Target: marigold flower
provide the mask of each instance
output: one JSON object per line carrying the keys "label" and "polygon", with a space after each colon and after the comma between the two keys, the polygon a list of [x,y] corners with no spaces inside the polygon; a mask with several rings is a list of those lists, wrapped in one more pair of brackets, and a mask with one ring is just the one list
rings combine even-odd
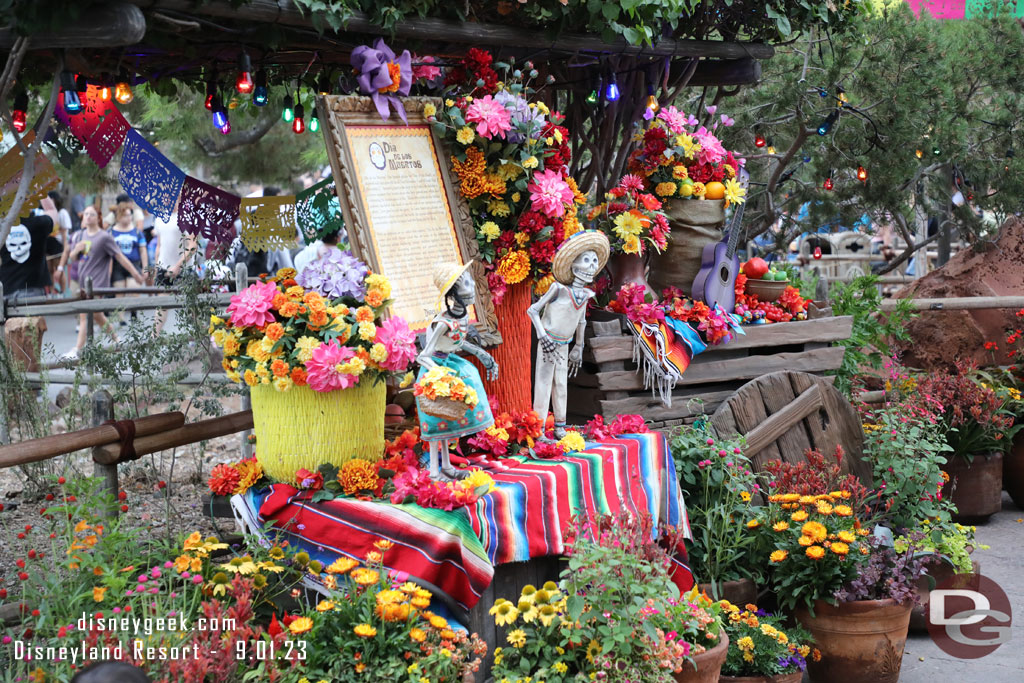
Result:
{"label": "marigold flower", "polygon": [[813,545],[814,539],[804,535],[803,535],[798,538],[799,545],[806,547]]}
{"label": "marigold flower", "polygon": [[360,562],[348,557],[340,557],[327,567],[325,571],[330,574],[337,574],[341,575],[346,574],[354,568],[358,566]]}
{"label": "marigold flower", "polygon": [[776,523],[772,527],[774,531],[779,532],[787,530],[789,528],[789,524],[785,521],[781,521]]}
{"label": "marigold flower", "polygon": [[827,529],[825,526],[818,522],[811,521],[804,524],[800,532],[818,542],[825,540],[828,534]]}
{"label": "marigold flower", "polygon": [[770,557],[770,561],[774,563],[778,563],[784,561],[788,556],[788,551],[782,550],[776,550],[771,553]]}
{"label": "marigold flower", "polygon": [[426,638],[426,632],[419,628],[412,628],[409,633],[410,638],[414,641],[420,643],[424,642]]}
{"label": "marigold flower", "polygon": [[807,512],[803,510],[798,510],[791,515],[790,519],[796,522],[802,522],[807,520],[808,516]]}
{"label": "marigold flower", "polygon": [[833,511],[837,516],[846,517],[852,516],[853,512],[851,507],[847,505],[836,505],[833,510]]}
{"label": "marigold flower", "polygon": [[350,575],[355,582],[360,585],[365,586],[376,584],[379,580],[379,572],[366,568],[358,568],[360,569],[353,570]]}
{"label": "marigold flower", "polygon": [[353,631],[358,637],[369,638],[374,637],[377,633],[376,628],[366,623],[356,625],[353,629]]}
{"label": "marigold flower", "polygon": [[814,560],[819,560],[824,557],[825,551],[821,546],[813,545],[808,547],[805,552],[806,556]]}
{"label": "marigold flower", "polygon": [[849,547],[846,543],[840,542],[832,542],[830,548],[831,551],[838,555],[843,556],[847,555],[849,551]]}

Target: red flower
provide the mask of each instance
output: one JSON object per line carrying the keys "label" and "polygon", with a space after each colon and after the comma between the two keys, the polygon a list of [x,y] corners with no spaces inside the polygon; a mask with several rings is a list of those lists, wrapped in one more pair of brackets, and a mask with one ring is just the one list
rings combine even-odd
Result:
{"label": "red flower", "polygon": [[226,464],[220,464],[212,469],[208,484],[210,491],[216,495],[232,495],[237,488],[241,479],[241,475],[238,470],[231,466]]}
{"label": "red flower", "polygon": [[985,350],[994,351],[998,351],[998,346],[996,342],[992,341],[989,341],[984,343]]}
{"label": "red flower", "polygon": [[320,490],[323,486],[323,475],[319,472],[312,472],[304,468],[302,468],[296,471],[296,480],[298,488],[308,490],[315,491]]}

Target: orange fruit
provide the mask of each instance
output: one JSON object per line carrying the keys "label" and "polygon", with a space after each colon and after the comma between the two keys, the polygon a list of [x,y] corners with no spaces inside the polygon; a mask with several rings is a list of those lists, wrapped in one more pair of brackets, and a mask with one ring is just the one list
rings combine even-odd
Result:
{"label": "orange fruit", "polygon": [[719,200],[724,198],[725,192],[725,187],[723,183],[715,181],[712,181],[705,184],[705,199],[712,200]]}

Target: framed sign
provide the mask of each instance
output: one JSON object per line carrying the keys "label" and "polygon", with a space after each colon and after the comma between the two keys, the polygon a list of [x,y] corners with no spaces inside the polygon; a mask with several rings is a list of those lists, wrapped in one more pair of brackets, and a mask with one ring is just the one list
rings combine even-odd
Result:
{"label": "framed sign", "polygon": [[470,317],[487,346],[501,342],[486,280],[479,255],[470,212],[451,181],[450,157],[422,113],[427,101],[441,107],[440,100],[417,97],[402,99],[410,123],[406,126],[397,115],[383,122],[369,98],[361,96],[329,96],[317,98],[321,121],[326,121],[325,136],[352,252],[391,280],[394,301],[390,310],[407,320],[413,329],[423,330],[437,311],[437,290],[433,281],[433,269],[438,262],[474,263],[471,271],[476,279],[477,298]]}

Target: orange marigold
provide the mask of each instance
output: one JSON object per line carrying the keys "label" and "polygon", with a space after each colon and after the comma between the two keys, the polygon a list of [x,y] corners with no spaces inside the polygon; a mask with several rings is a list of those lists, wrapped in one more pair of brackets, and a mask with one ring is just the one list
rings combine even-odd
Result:
{"label": "orange marigold", "polygon": [[317,310],[313,310],[309,317],[310,324],[316,327],[322,327],[327,325],[328,320],[328,316],[325,310],[321,309]]}
{"label": "orange marigold", "polygon": [[518,250],[510,252],[498,262],[497,273],[504,279],[507,284],[515,284],[521,282],[529,275],[530,265],[530,259],[529,254],[525,251]]}
{"label": "orange marigold", "polygon": [[307,383],[307,372],[303,368],[297,367],[292,369],[291,374],[291,378],[296,386],[305,386]]}
{"label": "orange marigold", "polygon": [[352,459],[345,463],[339,471],[338,480],[342,487],[343,491],[347,495],[354,495],[362,491],[372,491],[377,488],[379,480],[375,466],[367,461],[359,459]]}
{"label": "orange marigold", "polygon": [[280,359],[275,359],[271,365],[271,371],[275,377],[284,377],[288,375],[291,369],[287,362]]}
{"label": "orange marigold", "polygon": [[268,325],[265,331],[265,335],[273,341],[276,342],[284,335],[284,328],[280,323],[275,322]]}

